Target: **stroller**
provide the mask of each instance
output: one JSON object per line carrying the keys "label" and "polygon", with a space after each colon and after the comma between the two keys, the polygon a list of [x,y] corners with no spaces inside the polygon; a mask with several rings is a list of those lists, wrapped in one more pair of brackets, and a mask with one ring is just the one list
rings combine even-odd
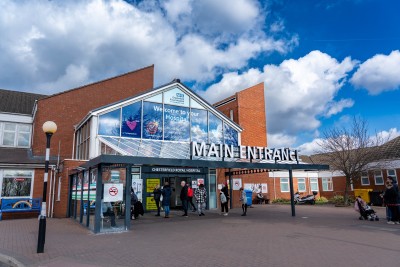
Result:
{"label": "stroller", "polygon": [[366,220],[375,221],[379,221],[379,218],[374,210],[359,196],[356,199],[354,209],[360,213],[359,221],[360,220]]}

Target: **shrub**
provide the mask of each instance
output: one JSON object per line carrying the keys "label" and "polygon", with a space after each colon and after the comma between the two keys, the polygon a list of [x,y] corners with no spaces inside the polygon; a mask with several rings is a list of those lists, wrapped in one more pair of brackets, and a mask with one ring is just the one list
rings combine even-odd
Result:
{"label": "shrub", "polygon": [[277,199],[272,200],[272,203],[277,204],[290,204],[290,200],[285,199],[281,198],[277,198]]}
{"label": "shrub", "polygon": [[320,197],[316,199],[316,204],[327,204],[329,202],[327,198],[323,197]]}

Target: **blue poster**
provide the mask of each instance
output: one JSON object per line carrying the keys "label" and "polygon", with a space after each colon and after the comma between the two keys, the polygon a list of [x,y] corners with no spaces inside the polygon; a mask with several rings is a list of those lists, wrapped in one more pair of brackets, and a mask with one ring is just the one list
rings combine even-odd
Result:
{"label": "blue poster", "polygon": [[141,136],[141,109],[142,105],[141,102],[137,102],[130,105],[126,106],[122,108],[122,117],[121,136],[125,137],[140,138]]}
{"label": "blue poster", "polygon": [[99,116],[99,126],[98,133],[99,135],[116,136],[120,136],[120,113],[121,109],[118,109]]}
{"label": "blue poster", "polygon": [[179,141],[190,141],[189,113],[189,109],[190,108],[164,104],[164,140]]}
{"label": "blue poster", "polygon": [[223,137],[222,120],[216,117],[214,114],[210,113],[209,114],[209,142],[212,143],[218,144],[223,143]]}
{"label": "blue poster", "polygon": [[238,132],[231,127],[225,123],[224,124],[224,143],[228,145],[231,145],[238,146]]}
{"label": "blue poster", "polygon": [[163,135],[163,131],[162,118],[163,120],[162,104],[157,103],[147,102],[143,101],[143,128],[142,130],[144,139],[149,139],[162,140]]}
{"label": "blue poster", "polygon": [[191,140],[197,142],[208,142],[208,137],[207,110],[197,109],[192,108],[191,111],[190,115],[191,119]]}

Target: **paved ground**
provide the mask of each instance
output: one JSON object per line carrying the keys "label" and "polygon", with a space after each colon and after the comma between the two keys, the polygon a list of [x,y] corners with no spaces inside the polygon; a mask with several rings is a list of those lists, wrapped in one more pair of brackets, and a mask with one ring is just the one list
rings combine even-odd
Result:
{"label": "paved ground", "polygon": [[[241,218],[239,209],[232,210],[227,217],[221,216],[215,211],[208,212],[205,217],[199,217],[192,213],[189,218],[178,217],[179,213],[169,219],[147,214],[134,223],[132,231],[123,233],[94,235],[90,231],[69,219],[48,219],[45,253],[36,254],[38,220],[34,219],[26,219],[0,222],[0,259],[5,262],[6,258],[16,266],[69,266],[80,267],[103,266],[241,266],[371,266],[400,266],[400,225],[387,225],[385,219],[377,222],[359,221],[356,213],[350,208],[337,208],[330,206],[296,206],[296,217],[291,217],[290,206],[284,205],[262,205],[249,209],[248,216]],[[384,209],[374,207],[380,217],[384,217]],[[1,262],[0,267],[8,265]]]}

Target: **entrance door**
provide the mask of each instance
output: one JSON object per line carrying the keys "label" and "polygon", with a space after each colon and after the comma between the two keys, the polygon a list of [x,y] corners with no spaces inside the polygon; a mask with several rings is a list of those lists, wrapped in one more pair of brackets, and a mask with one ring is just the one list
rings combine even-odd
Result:
{"label": "entrance door", "polygon": [[182,181],[184,181],[188,184],[192,183],[191,182],[191,178],[189,177],[183,177],[177,176],[173,177],[163,177],[162,180],[162,184],[163,184],[168,181],[171,188],[172,193],[171,194],[171,200],[170,207],[173,208],[181,207],[182,203],[180,199],[180,193],[182,189],[181,184]]}

